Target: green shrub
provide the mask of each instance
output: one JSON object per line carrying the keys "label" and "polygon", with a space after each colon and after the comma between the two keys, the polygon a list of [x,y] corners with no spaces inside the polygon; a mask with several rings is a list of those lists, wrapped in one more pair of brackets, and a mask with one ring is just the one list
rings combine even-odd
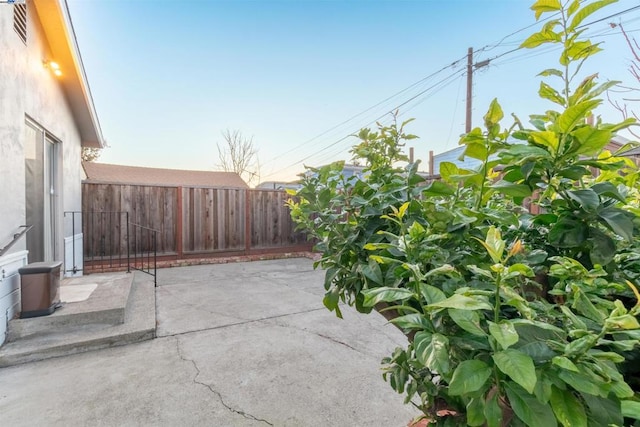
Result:
{"label": "green shrub", "polygon": [[[597,74],[575,81],[584,62],[601,48],[582,37],[584,19],[612,1],[581,2],[574,0],[563,5],[557,0],[538,0],[532,7],[537,19],[546,12],[555,15],[521,45],[527,49],[552,42],[562,47],[559,66],[539,73],[558,87],[543,81],[538,94],[553,103],[555,108],[531,117],[531,128],[525,128],[517,118],[511,128],[502,127],[503,110],[495,99],[484,117],[484,129],[476,128],[461,138],[465,156],[482,161],[478,170],[465,170],[449,162],[440,165],[441,179],[428,182],[417,173],[418,164],[407,164],[402,151],[405,141],[416,137],[404,132],[408,122],[359,131],[360,142],[351,152],[366,163],[365,179],[343,178],[341,162],[321,168],[303,178],[296,202],[289,202],[293,219],[315,240],[322,257],[316,264],[326,270],[324,305],[341,317],[340,304],[347,303],[363,313],[378,309],[409,337],[408,347],[397,349],[383,361],[384,378],[435,425],[505,426],[586,426],[629,425],[640,420],[639,384],[636,372],[640,337],[640,296],[636,284],[640,277],[640,190],[637,167],[629,159],[605,149],[616,132],[633,124],[633,120],[612,124],[586,120],[602,101],[599,96],[616,82],[597,83]],[[530,213],[522,203],[533,205]]]}

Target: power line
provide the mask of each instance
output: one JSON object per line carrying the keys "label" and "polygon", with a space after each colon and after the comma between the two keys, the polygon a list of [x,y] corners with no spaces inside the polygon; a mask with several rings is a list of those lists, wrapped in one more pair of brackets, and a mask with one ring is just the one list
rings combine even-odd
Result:
{"label": "power line", "polygon": [[607,20],[611,18],[625,14],[634,10],[640,9],[640,5],[638,5],[622,11],[621,11],[605,17],[590,22],[579,26],[575,29],[578,29],[589,26],[593,24],[601,22]]}
{"label": "power line", "polygon": [[[365,125],[364,127],[370,126],[382,118],[405,105],[415,99],[455,76],[458,74],[462,74],[462,70],[453,73],[429,87],[423,90],[402,103],[397,105],[377,118]],[[353,134],[349,134],[307,156],[285,167],[286,169],[304,162],[330,148],[335,146],[341,142],[351,137]],[[266,176],[270,176],[276,173],[275,172]]]}
{"label": "power line", "polygon": [[[286,156],[310,143],[315,141],[333,131],[404,93],[427,81],[448,68],[453,68],[467,56],[465,55],[405,88],[370,107],[293,148],[271,159],[267,163]],[[446,81],[459,74],[464,75],[461,71],[453,73],[431,86],[423,90],[361,127],[367,127],[393,112],[419,98],[430,90],[438,91],[449,85]],[[474,51],[474,53],[487,52],[503,45],[513,45],[513,42],[503,43],[509,38],[519,33],[553,18],[560,14],[557,13],[506,35],[496,43],[488,45]],[[283,169],[287,169],[304,162],[334,147],[354,135],[350,133],[335,141],[291,164]],[[578,29],[582,28],[640,9],[640,4],[579,26]],[[556,45],[543,51],[529,52],[519,57],[513,58],[509,61],[500,62],[494,65],[501,65],[545,54],[558,49]],[[487,60],[489,63],[498,59],[523,49],[520,42],[518,47],[506,51]],[[410,110],[425,101],[427,96],[405,110],[400,115],[406,114]],[[276,171],[264,177],[273,176],[280,171]],[[594,35],[588,37],[599,37],[603,35]],[[442,85],[439,89],[435,89],[438,85]]]}
{"label": "power line", "polygon": [[466,57],[466,55],[458,59],[423,78],[415,82],[409,86],[390,96],[370,107],[334,126],[310,139],[305,141],[297,146],[286,152],[276,156],[266,162],[271,163],[272,161],[283,157],[297,150],[336,129],[363,115],[377,107],[394,98],[422,83],[427,81],[446,69],[455,67],[460,61]]}

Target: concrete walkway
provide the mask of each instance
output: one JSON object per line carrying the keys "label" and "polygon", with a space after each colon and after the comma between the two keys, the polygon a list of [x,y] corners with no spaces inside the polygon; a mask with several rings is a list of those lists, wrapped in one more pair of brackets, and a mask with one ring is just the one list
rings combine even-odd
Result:
{"label": "concrete walkway", "polygon": [[378,314],[362,315],[345,307],[343,321],[322,307],[323,272],[313,270],[309,259],[288,259],[274,261],[196,266],[159,270],[157,290],[157,339],[150,341],[0,369],[0,417],[2,425],[81,426],[183,426],[403,426],[418,413],[412,407],[403,405],[403,396],[397,394],[381,379],[380,360],[397,346],[406,344],[405,337]]}

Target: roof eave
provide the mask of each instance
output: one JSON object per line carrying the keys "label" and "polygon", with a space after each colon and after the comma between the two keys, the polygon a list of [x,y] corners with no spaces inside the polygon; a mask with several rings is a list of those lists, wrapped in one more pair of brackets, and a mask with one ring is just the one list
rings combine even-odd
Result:
{"label": "roof eave", "polygon": [[66,94],[68,102],[79,128],[82,147],[104,148],[105,144],[88,82],[77,43],[66,0],[36,0],[34,3],[52,54],[52,58],[46,58],[57,61],[63,72],[60,80]]}

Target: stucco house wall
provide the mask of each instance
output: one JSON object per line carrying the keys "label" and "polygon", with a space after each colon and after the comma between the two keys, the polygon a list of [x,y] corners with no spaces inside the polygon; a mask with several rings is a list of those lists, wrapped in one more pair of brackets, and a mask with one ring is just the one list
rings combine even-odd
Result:
{"label": "stucco house wall", "polygon": [[[65,240],[73,239],[71,223],[63,217],[64,211],[81,211],[81,183],[83,176],[81,161],[82,145],[102,146],[103,142],[95,112],[85,79],[67,9],[65,0],[27,0],[27,43],[23,41],[14,29],[14,5],[0,3],[0,114],[0,189],[2,196],[0,203],[0,249],[11,241],[19,226],[26,224],[26,187],[25,148],[27,121],[41,129],[56,142],[55,158],[58,169],[55,179],[57,189],[53,198],[56,212],[54,228],[55,261],[65,261]],[[27,262],[26,240],[24,236],[0,258],[0,344],[4,341],[7,322],[19,311],[19,276],[16,271]],[[47,60],[61,63],[62,76],[56,76],[46,64]]]}

